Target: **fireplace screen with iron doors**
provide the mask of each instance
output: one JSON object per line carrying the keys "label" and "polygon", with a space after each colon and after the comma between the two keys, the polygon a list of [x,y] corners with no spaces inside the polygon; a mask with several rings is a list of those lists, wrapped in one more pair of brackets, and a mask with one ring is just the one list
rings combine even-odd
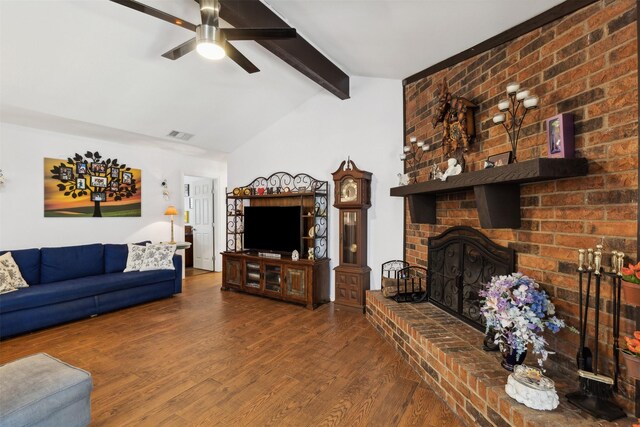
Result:
{"label": "fireplace screen with iron doors", "polygon": [[484,319],[480,311],[480,298],[478,293],[486,283],[490,281],[492,276],[512,274],[515,266],[514,250],[497,245],[480,232],[470,227],[459,226],[450,228],[441,234],[428,239],[428,265],[429,301],[451,313],[478,329],[484,331]]}

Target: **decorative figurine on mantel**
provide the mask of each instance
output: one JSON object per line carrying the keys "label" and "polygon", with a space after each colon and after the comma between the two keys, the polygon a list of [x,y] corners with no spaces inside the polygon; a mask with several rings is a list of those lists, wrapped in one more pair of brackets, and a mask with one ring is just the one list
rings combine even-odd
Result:
{"label": "decorative figurine on mantel", "polygon": [[471,141],[475,135],[475,126],[473,110],[478,107],[468,99],[461,97],[453,97],[448,88],[446,78],[443,78],[443,82],[439,84],[437,89],[438,103],[431,121],[434,128],[442,121],[443,127],[443,152],[445,156],[456,157],[461,164],[462,152],[468,152]]}
{"label": "decorative figurine on mantel", "polygon": [[434,163],[431,167],[429,178],[431,180],[441,180],[443,175],[437,163]]}
{"label": "decorative figurine on mantel", "polygon": [[458,175],[462,172],[462,167],[458,162],[456,158],[451,158],[449,159],[448,160],[448,166],[444,173],[442,174],[440,179],[445,182],[449,176],[453,176]]}
{"label": "decorative figurine on mantel", "polygon": [[401,186],[403,186],[408,185],[409,181],[409,174],[407,173],[401,174],[403,173],[398,173],[397,176],[399,181],[398,185]]}

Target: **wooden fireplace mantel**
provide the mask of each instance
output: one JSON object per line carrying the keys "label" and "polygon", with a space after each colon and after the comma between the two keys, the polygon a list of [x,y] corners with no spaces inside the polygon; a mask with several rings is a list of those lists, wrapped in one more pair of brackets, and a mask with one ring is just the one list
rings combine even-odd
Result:
{"label": "wooden fireplace mantel", "polygon": [[520,210],[520,184],[587,175],[588,171],[588,161],[584,158],[563,159],[559,158],[539,158],[493,168],[470,172],[450,177],[445,181],[434,180],[403,186],[391,188],[390,195],[397,197],[408,197],[411,219],[413,223],[436,224],[436,195],[466,190],[473,188],[480,222],[482,228],[519,228],[521,223]]}

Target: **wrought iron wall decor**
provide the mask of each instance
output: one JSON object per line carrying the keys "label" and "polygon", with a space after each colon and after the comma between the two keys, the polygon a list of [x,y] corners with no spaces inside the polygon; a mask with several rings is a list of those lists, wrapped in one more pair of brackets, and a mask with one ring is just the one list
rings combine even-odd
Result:
{"label": "wrought iron wall decor", "polygon": [[241,252],[243,248],[243,240],[244,226],[242,213],[245,206],[251,205],[252,200],[277,196],[300,197],[290,205],[301,205],[303,219],[310,220],[313,231],[302,238],[305,242],[304,253],[306,254],[309,248],[313,249],[315,259],[323,259],[328,257],[328,246],[327,242],[328,228],[328,181],[320,181],[307,174],[302,173],[295,175],[284,172],[277,172],[267,177],[258,177],[245,186],[236,187],[227,193],[226,209],[227,213],[226,230],[227,239],[226,250],[232,252]]}
{"label": "wrought iron wall decor", "polygon": [[104,158],[97,152],[87,151],[84,156],[77,153],[73,158],[69,157],[65,160],[48,158],[44,158],[44,217],[141,217],[141,171],[119,163],[118,159]]}
{"label": "wrought iron wall decor", "polygon": [[450,228],[441,234],[428,239],[428,287],[429,301],[435,304],[476,328],[484,332],[484,319],[480,312],[480,299],[478,293],[482,288],[483,284],[489,282],[492,276],[509,274],[513,272],[515,267],[515,253],[513,249],[508,248],[497,245],[480,232],[470,227],[460,226]]}

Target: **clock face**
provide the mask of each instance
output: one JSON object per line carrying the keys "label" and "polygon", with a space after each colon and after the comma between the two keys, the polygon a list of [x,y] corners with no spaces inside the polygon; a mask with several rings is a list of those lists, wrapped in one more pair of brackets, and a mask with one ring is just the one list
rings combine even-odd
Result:
{"label": "clock face", "polygon": [[351,178],[347,178],[341,182],[341,186],[340,199],[341,202],[354,202],[357,198],[357,194],[358,188],[356,182]]}

